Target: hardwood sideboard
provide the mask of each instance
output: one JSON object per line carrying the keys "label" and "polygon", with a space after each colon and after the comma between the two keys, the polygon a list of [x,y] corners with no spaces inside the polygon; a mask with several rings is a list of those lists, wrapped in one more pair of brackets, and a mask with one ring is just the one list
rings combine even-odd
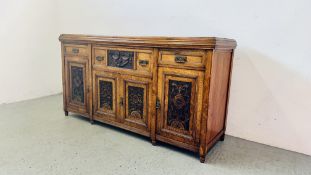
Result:
{"label": "hardwood sideboard", "polygon": [[216,142],[224,140],[226,127],[226,118],[232,66],[233,52],[236,46],[236,40],[212,37],[118,37],[63,34],[59,38],[62,50],[63,100],[65,115],[71,112],[87,117],[93,124],[94,120],[105,123],[149,137],[154,145],[159,141],[164,142],[199,153],[201,162],[205,161],[206,154]]}

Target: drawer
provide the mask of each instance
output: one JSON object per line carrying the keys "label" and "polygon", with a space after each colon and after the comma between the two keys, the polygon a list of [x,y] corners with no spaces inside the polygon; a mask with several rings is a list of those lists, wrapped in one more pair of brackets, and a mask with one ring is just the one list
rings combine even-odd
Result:
{"label": "drawer", "polygon": [[92,59],[93,65],[102,66],[106,66],[107,58],[106,60],[107,56],[107,49],[103,48],[93,48],[93,57]]}
{"label": "drawer", "polygon": [[151,73],[151,69],[153,64],[152,53],[153,53],[151,49],[135,49],[123,48],[103,47],[93,47],[93,55],[92,62],[94,67],[128,72],[145,73]]}
{"label": "drawer", "polygon": [[64,49],[64,53],[67,55],[76,55],[87,56],[88,54],[88,50],[87,46],[83,45],[65,45]]}
{"label": "drawer", "polygon": [[138,52],[136,53],[137,61],[137,71],[142,71],[149,72],[151,70],[151,66],[153,63],[152,57],[152,53]]}
{"label": "drawer", "polygon": [[179,50],[160,50],[159,53],[159,58],[158,56],[159,62],[158,60],[159,65],[165,65],[175,67],[180,67],[199,68],[204,68],[206,63],[205,52],[202,50],[181,50],[177,49]]}

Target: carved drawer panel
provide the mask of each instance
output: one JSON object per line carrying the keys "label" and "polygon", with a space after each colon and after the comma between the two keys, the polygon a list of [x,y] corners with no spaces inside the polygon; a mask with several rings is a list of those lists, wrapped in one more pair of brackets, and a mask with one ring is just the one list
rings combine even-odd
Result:
{"label": "carved drawer panel", "polygon": [[134,52],[132,51],[113,50],[112,50],[111,49],[107,50],[107,66],[120,68],[125,69],[135,69],[135,61]]}
{"label": "carved drawer panel", "polygon": [[202,50],[160,50],[159,53],[159,65],[163,65],[175,67],[196,68],[204,68],[206,63],[205,54],[206,53]]}
{"label": "carved drawer panel", "polygon": [[101,47],[97,46],[93,48],[93,55],[92,62],[94,67],[97,68],[102,68],[110,70],[117,70],[121,72],[128,72],[141,74],[148,75],[152,75],[151,70],[151,68],[153,64],[152,54],[152,50],[148,49],[135,49],[123,48],[105,47]]}
{"label": "carved drawer panel", "polygon": [[64,48],[64,54],[67,55],[85,56],[89,55],[88,54],[88,50],[86,45],[74,45],[66,44]]}

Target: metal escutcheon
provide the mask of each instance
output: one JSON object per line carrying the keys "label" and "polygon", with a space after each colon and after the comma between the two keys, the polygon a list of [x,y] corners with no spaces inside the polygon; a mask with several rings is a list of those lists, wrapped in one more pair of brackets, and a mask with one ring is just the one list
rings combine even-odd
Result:
{"label": "metal escutcheon", "polygon": [[182,56],[178,55],[176,56],[175,57],[175,62],[178,63],[183,63],[187,62],[187,57],[186,56]]}
{"label": "metal escutcheon", "polygon": [[103,61],[104,59],[104,57],[102,56],[96,56],[96,60],[99,61]]}

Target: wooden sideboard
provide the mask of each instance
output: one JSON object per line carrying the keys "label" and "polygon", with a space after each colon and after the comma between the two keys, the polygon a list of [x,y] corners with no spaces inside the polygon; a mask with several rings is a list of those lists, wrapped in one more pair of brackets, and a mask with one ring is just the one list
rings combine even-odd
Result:
{"label": "wooden sideboard", "polygon": [[224,140],[226,125],[226,118],[233,54],[236,44],[236,40],[212,37],[118,37],[63,34],[59,37],[62,50],[63,92],[63,100],[65,115],[71,112],[87,117],[93,124],[94,120],[105,123],[152,138],[151,139],[153,145],[157,141],[164,142],[199,153],[201,162],[205,161],[206,154],[218,140]]}

